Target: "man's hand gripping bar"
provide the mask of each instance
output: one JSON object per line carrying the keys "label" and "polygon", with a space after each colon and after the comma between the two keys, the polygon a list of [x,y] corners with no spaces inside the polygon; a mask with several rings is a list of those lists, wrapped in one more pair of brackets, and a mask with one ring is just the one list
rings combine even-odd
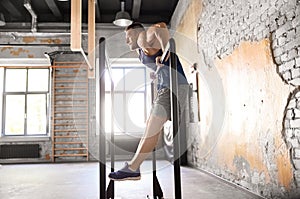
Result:
{"label": "man's hand gripping bar", "polygon": [[[161,63],[165,62],[168,56],[168,54],[170,46],[169,42],[168,42],[162,55],[160,59],[160,63]],[[157,68],[155,72],[155,75],[157,75],[161,67],[157,66]]]}

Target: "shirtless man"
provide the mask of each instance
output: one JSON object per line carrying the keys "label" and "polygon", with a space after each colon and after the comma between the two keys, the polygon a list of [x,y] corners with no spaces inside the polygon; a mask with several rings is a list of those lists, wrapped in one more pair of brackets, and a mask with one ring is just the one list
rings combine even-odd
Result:
{"label": "shirtless man", "polygon": [[[170,86],[169,63],[168,55],[166,60],[161,63],[160,60],[165,49],[164,49],[170,38],[169,32],[165,23],[158,23],[151,26],[146,30],[141,23],[134,23],[125,28],[126,38],[126,42],[131,50],[136,50],[142,63],[153,70],[151,76],[157,75],[157,94],[148,119],[146,124],[146,128],[143,136],[141,139],[136,152],[134,156],[130,162],[126,162],[124,168],[109,174],[109,178],[116,181],[127,180],[139,180],[141,176],[139,167],[142,163],[153,150],[156,146],[162,129],[165,122],[171,118]],[[181,64],[177,56],[176,57],[177,61],[178,81],[179,87],[178,85],[179,114],[182,113],[188,89],[188,83]]]}

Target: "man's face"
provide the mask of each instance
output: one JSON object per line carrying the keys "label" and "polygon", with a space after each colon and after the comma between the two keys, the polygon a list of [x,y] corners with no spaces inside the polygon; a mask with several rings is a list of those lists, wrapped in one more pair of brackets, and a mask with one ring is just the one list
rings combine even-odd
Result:
{"label": "man's face", "polygon": [[126,36],[126,42],[128,46],[129,46],[131,50],[135,50],[139,48],[138,43],[137,45],[138,33],[140,33],[136,30],[134,29],[130,29],[126,31],[125,30]]}

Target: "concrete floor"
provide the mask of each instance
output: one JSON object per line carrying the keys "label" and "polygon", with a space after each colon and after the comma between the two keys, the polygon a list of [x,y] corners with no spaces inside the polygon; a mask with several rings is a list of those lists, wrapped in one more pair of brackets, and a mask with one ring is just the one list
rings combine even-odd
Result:
{"label": "concrete floor", "polygon": [[[99,178],[98,163],[78,163],[38,164],[28,164],[6,165],[0,166],[0,198],[3,199],[98,199],[99,191]],[[228,184],[218,179],[198,170],[187,167],[181,167],[182,189],[182,199],[216,199],[220,198],[225,199],[248,199],[259,198],[252,194],[244,191]],[[125,181],[115,183],[116,195],[115,199],[146,199],[148,195],[152,196],[152,184],[151,161],[145,161],[141,167],[142,173],[142,179],[139,181]],[[157,175],[166,199],[174,198],[173,181],[173,167],[168,161],[157,161]],[[124,162],[116,162],[116,168],[121,168]],[[108,166],[107,171],[111,170]]]}

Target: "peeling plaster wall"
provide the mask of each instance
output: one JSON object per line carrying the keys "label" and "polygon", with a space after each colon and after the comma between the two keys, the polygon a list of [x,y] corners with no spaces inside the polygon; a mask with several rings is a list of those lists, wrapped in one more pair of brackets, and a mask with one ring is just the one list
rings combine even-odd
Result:
{"label": "peeling plaster wall", "polygon": [[228,179],[258,193],[268,197],[283,197],[281,190],[289,191],[294,186],[293,181],[293,173],[288,149],[281,134],[282,130],[282,122],[286,103],[286,99],[289,93],[289,86],[282,81],[276,72],[276,66],[272,60],[269,40],[266,39],[259,42],[242,42],[230,55],[215,63],[221,76],[225,91],[225,106],[226,112],[224,125],[216,148],[213,155],[218,157],[217,162],[222,168],[221,176],[226,178],[227,173],[234,172],[235,177]]}
{"label": "peeling plaster wall", "polygon": [[190,164],[219,176],[267,198],[300,198],[299,151],[299,134],[300,124],[299,103],[300,97],[298,88],[299,84],[300,26],[300,2],[295,0],[257,0],[253,1],[245,0],[226,0],[222,1],[212,0],[190,0],[179,2],[185,11],[177,10],[178,18],[173,16],[172,23],[177,46],[177,51],[185,62],[185,69],[190,79],[194,77],[190,72],[190,65],[197,62],[200,79],[200,109],[201,121],[197,123],[190,123],[188,156]]}

